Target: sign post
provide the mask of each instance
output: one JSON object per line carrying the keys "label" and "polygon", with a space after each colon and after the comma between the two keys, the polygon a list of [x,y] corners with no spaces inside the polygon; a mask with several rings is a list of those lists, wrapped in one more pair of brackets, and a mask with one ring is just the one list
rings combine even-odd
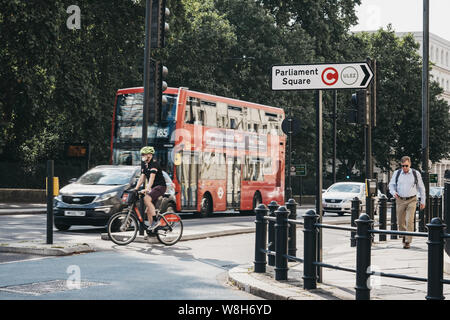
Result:
{"label": "sign post", "polygon": [[[277,65],[272,66],[271,86],[273,91],[296,90],[315,90],[316,124],[316,154],[315,158],[316,166],[316,212],[319,216],[319,223],[321,223],[323,214],[322,207],[323,163],[322,150],[323,137],[322,122],[322,98],[323,90],[350,89],[366,89],[372,81],[374,74],[371,68],[367,62],[351,62],[349,63],[336,63],[332,64],[326,63],[317,64]],[[322,229],[319,228],[317,240],[317,261],[322,262]],[[322,282],[322,268],[318,266],[318,282]]]}

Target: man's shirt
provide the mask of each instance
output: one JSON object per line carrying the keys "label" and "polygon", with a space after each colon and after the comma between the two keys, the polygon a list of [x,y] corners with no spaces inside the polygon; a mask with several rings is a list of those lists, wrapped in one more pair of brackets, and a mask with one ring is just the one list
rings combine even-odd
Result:
{"label": "man's shirt", "polygon": [[165,179],[164,179],[160,165],[155,161],[153,159],[148,163],[144,161],[141,161],[141,174],[145,174],[145,175],[148,181],[149,180],[151,171],[153,169],[157,170],[153,184],[150,188],[153,188],[157,186],[166,186]]}
{"label": "man's shirt", "polygon": [[393,175],[389,184],[389,190],[392,195],[395,195],[395,191],[401,197],[409,197],[417,195],[417,192],[419,192],[422,205],[425,204],[426,200],[425,195],[425,187],[420,173],[416,169],[417,179],[417,185],[415,185],[415,180],[414,175],[410,167],[408,173],[404,173],[402,169],[399,169],[400,173],[397,184],[396,186],[396,181],[397,171],[395,171]]}

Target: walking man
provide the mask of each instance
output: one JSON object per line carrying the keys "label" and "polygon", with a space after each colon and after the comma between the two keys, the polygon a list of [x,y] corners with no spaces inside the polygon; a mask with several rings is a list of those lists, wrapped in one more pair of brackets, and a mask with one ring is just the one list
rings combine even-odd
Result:
{"label": "walking man", "polygon": [[[411,159],[407,156],[401,157],[401,169],[396,170],[393,175],[389,184],[389,191],[396,199],[396,205],[397,219],[399,227],[399,231],[403,231],[414,232],[414,218],[417,200],[417,193],[420,192],[420,210],[424,210],[426,201],[425,189],[420,172],[412,168],[411,167]],[[403,237],[404,248],[409,250],[412,237],[410,236]]]}

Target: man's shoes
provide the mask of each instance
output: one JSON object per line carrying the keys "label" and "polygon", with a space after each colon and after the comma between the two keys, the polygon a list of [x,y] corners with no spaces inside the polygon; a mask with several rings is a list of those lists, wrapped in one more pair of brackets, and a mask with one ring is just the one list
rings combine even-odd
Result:
{"label": "man's shoes", "polygon": [[410,247],[410,243],[406,242],[405,242],[403,246],[404,249],[409,249]]}

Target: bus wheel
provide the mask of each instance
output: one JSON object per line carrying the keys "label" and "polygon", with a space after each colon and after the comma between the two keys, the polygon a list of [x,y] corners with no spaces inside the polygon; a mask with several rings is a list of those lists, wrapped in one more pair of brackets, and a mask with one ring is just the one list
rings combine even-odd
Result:
{"label": "bus wheel", "polygon": [[213,209],[213,205],[211,197],[209,194],[210,193],[205,193],[203,196],[201,203],[200,214],[201,218],[206,217],[212,214]]}
{"label": "bus wheel", "polygon": [[253,198],[253,209],[254,209],[262,203],[262,198],[260,193],[258,192],[256,192]]}

